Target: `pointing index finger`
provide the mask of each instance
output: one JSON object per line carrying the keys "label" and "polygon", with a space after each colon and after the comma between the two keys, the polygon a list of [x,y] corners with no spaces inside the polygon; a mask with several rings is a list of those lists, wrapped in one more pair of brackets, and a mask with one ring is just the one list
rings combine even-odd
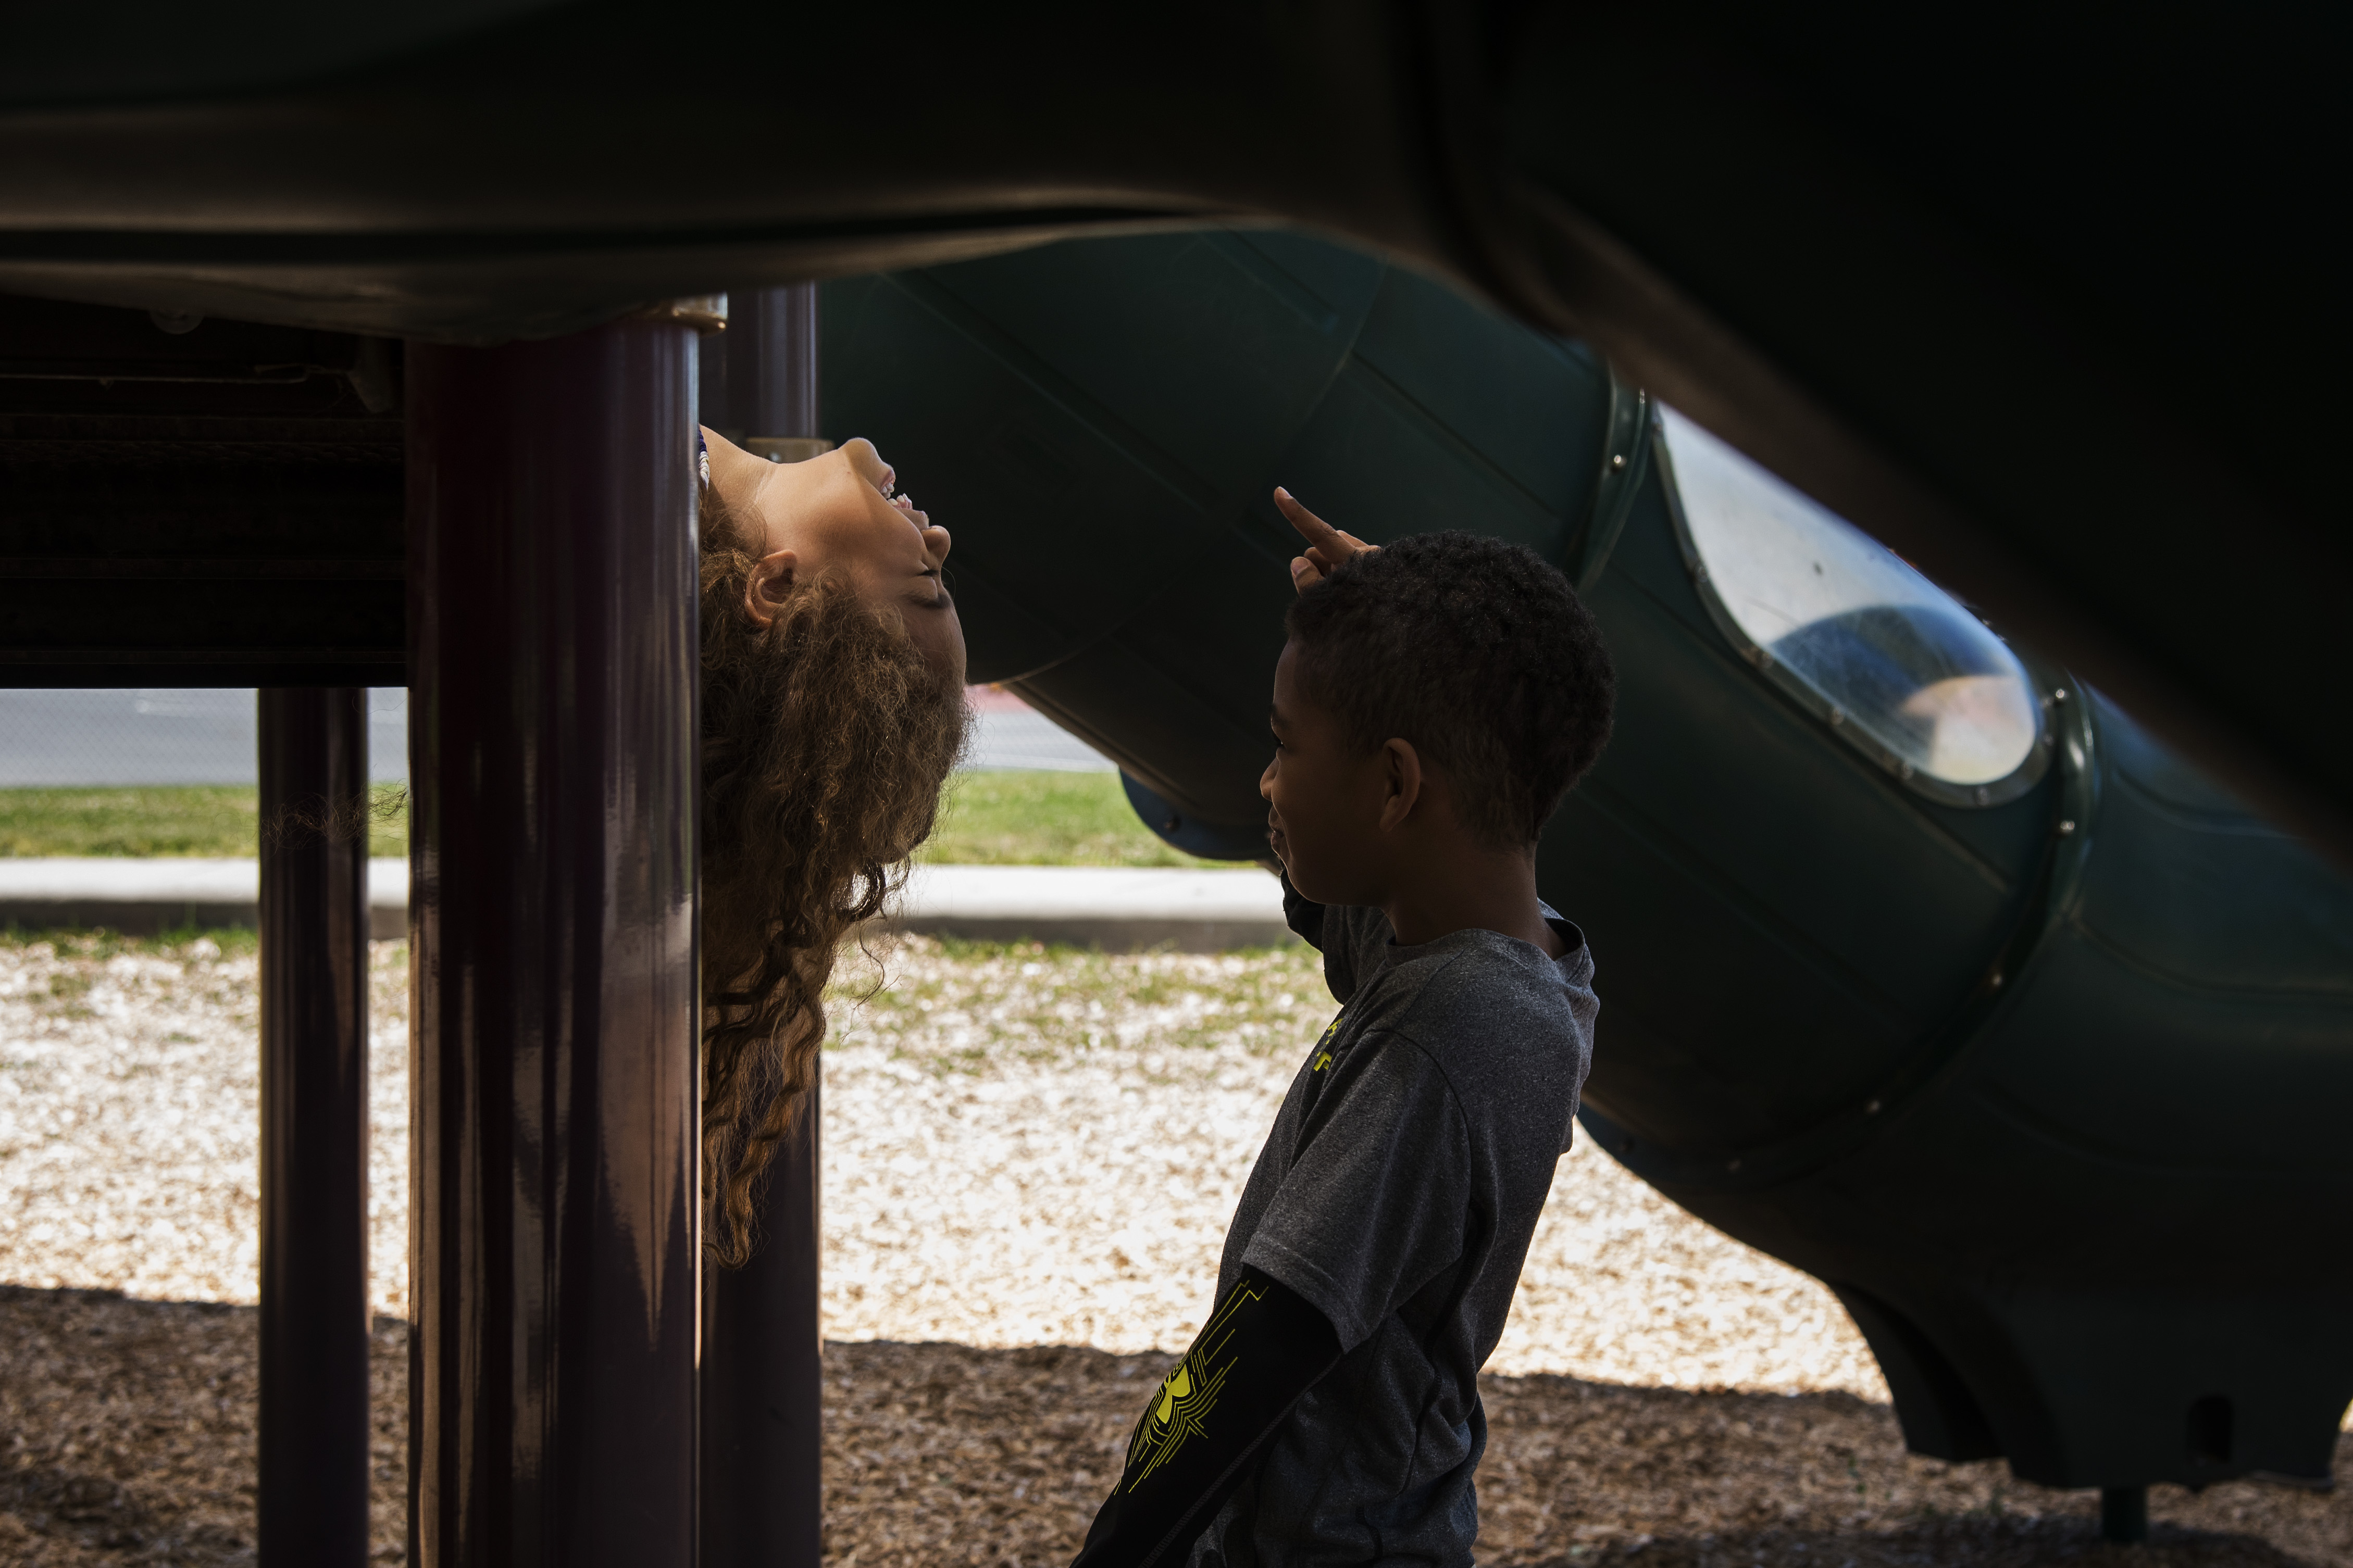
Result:
{"label": "pointing index finger", "polygon": [[1298,502],[1284,488],[1277,487],[1273,493],[1274,503],[1284,517],[1311,546],[1322,552],[1330,565],[1351,558],[1356,552],[1354,542]]}

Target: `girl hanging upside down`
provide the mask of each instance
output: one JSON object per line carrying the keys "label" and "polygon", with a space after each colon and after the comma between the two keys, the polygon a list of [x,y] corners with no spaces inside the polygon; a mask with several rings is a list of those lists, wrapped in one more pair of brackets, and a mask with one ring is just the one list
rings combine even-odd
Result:
{"label": "girl hanging upside down", "polygon": [[700,510],[704,1026],[704,1167],[714,1255],[733,1266],[749,1256],[756,1182],[808,1089],[826,1026],[821,996],[840,941],[880,911],[934,823],[941,792],[965,742],[965,644],[955,608],[941,577],[951,539],[896,488],[896,474],[864,438],[807,461],[780,465],[744,451],[706,428]]}

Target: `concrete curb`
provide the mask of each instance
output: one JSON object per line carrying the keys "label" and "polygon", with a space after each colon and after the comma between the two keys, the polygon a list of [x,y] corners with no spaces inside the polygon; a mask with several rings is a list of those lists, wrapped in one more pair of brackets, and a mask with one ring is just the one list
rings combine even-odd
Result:
{"label": "concrete curb", "polygon": [[[926,866],[917,868],[897,907],[879,923],[886,928],[989,941],[1033,940],[1130,952],[1166,945],[1191,952],[1295,942],[1282,918],[1279,883],[1261,870],[1113,868]],[[34,929],[103,927],[133,936],[196,926],[252,927],[258,923],[258,863],[250,859],[93,858],[0,859],[0,926]],[[406,936],[409,868],[402,858],[370,861],[371,935],[381,940]]]}
{"label": "concrete curb", "polygon": [[[194,927],[254,927],[258,925],[259,867],[253,859],[58,858],[0,859],[0,925],[29,929],[103,927],[128,935],[148,936]],[[404,858],[376,858],[370,861],[370,937],[380,941],[406,937],[409,866]]]}
{"label": "concrete curb", "polygon": [[1283,918],[1280,882],[1262,870],[941,865],[916,868],[898,910],[882,922],[898,929],[978,940],[1060,942],[1125,952],[1167,945],[1185,952],[1204,952],[1296,942]]}

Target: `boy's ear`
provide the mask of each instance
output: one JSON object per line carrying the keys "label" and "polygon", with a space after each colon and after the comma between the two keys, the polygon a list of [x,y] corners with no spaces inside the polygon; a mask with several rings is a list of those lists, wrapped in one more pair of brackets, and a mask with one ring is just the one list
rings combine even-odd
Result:
{"label": "boy's ear", "polygon": [[745,611],[754,625],[764,628],[773,622],[777,610],[794,584],[797,561],[796,552],[788,549],[769,554],[754,564],[746,587]]}
{"label": "boy's ear", "polygon": [[1421,763],[1412,743],[1400,738],[1391,738],[1382,744],[1382,765],[1388,788],[1378,823],[1381,831],[1393,831],[1405,823],[1421,799],[1425,781]]}

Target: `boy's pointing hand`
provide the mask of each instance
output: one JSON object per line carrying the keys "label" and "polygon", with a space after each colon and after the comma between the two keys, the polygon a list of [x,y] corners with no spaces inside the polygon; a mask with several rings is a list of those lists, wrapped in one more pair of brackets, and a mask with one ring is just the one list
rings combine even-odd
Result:
{"label": "boy's pointing hand", "polygon": [[1360,553],[1377,550],[1350,534],[1334,528],[1302,505],[1283,488],[1279,487],[1272,492],[1276,507],[1308,543],[1304,555],[1293,558],[1289,568],[1296,589],[1303,592],[1317,584],[1335,567]]}

